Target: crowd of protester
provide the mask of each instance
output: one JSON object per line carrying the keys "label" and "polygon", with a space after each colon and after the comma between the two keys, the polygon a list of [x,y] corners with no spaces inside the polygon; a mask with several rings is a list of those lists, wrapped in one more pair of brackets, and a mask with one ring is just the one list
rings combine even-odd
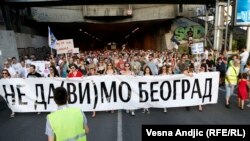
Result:
{"label": "crowd of protester", "polygon": [[[239,81],[239,86],[245,87],[248,83],[250,71],[250,63],[247,62],[249,53],[243,47],[242,53],[229,56],[225,53],[220,53],[215,50],[206,48],[203,54],[197,55],[193,55],[188,52],[180,53],[169,50],[160,51],[144,50],[134,50],[130,49],[118,50],[110,50],[86,51],[75,54],[59,55],[50,55],[46,60],[45,70],[39,70],[36,66],[32,64],[33,61],[37,61],[35,55],[21,57],[18,62],[15,57],[5,59],[5,60],[1,75],[2,78],[14,78],[47,77],[83,77],[95,75],[141,75],[139,76],[148,75],[164,75],[185,74],[192,77],[193,73],[219,71],[220,73],[220,86],[225,86],[225,79],[226,81],[226,107],[230,108],[229,104],[230,92],[232,88],[230,81],[226,78],[230,75],[228,71],[231,65],[232,68],[239,67],[239,72],[235,72],[235,74],[241,73]],[[248,94],[240,95],[238,96],[239,100],[239,107],[244,110],[244,101],[248,99]],[[143,113],[150,113],[150,109],[144,109]],[[135,110],[127,111],[128,112],[135,116]],[[199,106],[197,110],[202,111],[202,106]],[[95,117],[96,113],[94,111],[92,117]],[[164,112],[167,112],[167,108],[164,108]],[[14,113],[12,113],[10,117],[14,117]],[[238,62],[241,66],[236,66]]]}

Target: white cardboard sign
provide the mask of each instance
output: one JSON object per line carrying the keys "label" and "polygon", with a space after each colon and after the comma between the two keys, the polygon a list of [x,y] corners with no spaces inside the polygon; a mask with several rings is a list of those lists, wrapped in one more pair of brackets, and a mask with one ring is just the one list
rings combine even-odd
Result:
{"label": "white cardboard sign", "polygon": [[68,50],[74,49],[74,44],[73,39],[67,39],[63,40],[58,40],[56,44],[57,55],[58,54],[62,54],[67,53],[70,51]]}
{"label": "white cardboard sign", "polygon": [[204,46],[203,42],[199,42],[201,43],[193,43],[191,46],[192,55],[193,54],[203,54],[204,52]]}

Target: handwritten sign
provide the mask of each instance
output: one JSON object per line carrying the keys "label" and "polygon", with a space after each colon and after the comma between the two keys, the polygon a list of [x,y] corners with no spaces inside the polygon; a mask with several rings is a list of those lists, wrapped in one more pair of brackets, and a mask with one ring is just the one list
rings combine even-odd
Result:
{"label": "handwritten sign", "polygon": [[200,54],[204,53],[204,46],[203,42],[199,42],[201,43],[193,43],[191,46],[192,55],[193,54]]}
{"label": "handwritten sign", "polygon": [[67,39],[63,40],[58,40],[56,44],[56,46],[57,54],[62,54],[70,52],[68,51],[75,48],[74,47],[73,39]]}

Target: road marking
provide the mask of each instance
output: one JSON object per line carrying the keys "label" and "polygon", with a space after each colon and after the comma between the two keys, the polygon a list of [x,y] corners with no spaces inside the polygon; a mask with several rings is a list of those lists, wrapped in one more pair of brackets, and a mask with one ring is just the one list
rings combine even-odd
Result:
{"label": "road marking", "polygon": [[123,141],[122,135],[123,137],[122,132],[122,111],[120,110],[118,110],[118,114],[117,127],[117,141]]}

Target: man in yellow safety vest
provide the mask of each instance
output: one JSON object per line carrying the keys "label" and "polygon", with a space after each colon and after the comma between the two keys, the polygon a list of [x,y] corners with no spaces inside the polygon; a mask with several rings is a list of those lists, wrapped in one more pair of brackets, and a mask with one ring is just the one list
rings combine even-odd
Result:
{"label": "man in yellow safety vest", "polygon": [[87,124],[87,120],[85,114],[78,108],[68,107],[67,103],[68,99],[68,94],[65,88],[61,87],[59,87],[54,90],[54,99],[55,103],[58,105],[58,110],[49,114],[47,117],[46,128],[45,134],[48,136],[48,141],[86,141],[86,134],[89,133],[89,129]]}

